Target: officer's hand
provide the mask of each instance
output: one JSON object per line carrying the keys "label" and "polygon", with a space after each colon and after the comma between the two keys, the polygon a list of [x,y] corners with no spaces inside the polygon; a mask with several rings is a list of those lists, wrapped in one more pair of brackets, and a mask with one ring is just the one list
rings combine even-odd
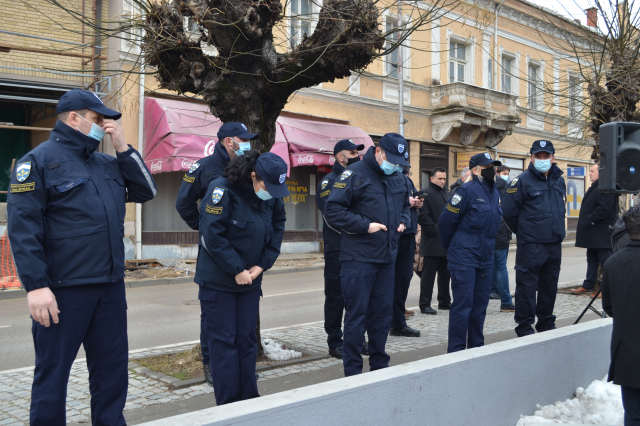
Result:
{"label": "officer's hand", "polygon": [[33,319],[46,327],[50,327],[50,315],[56,325],[59,322],[58,315],[60,313],[55,296],[48,287],[45,287],[28,292],[28,305]]}
{"label": "officer's hand", "polygon": [[256,265],[250,268],[249,272],[252,280],[254,280],[264,271],[261,267]]}
{"label": "officer's hand", "polygon": [[369,226],[368,233],[374,233],[383,230],[383,231],[387,231],[387,227],[384,225],[379,223],[371,222]]}
{"label": "officer's hand", "polygon": [[114,121],[116,120],[108,119],[103,119],[103,129],[111,138],[114,148],[118,152],[126,152],[129,148],[126,142],[124,137],[123,128]]}
{"label": "officer's hand", "polygon": [[236,283],[239,285],[247,285],[252,283],[252,277],[250,271],[246,270],[243,271],[235,276]]}
{"label": "officer's hand", "polygon": [[397,230],[397,232],[402,233],[406,228],[406,226],[402,223],[401,223]]}
{"label": "officer's hand", "polygon": [[409,197],[410,204],[411,208],[422,208],[423,204],[423,199],[416,197]]}

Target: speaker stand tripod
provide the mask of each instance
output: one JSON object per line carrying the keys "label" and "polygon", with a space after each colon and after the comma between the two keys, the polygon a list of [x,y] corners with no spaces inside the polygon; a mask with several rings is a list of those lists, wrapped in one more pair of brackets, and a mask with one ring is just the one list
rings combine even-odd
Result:
{"label": "speaker stand tripod", "polygon": [[574,323],[573,325],[578,324],[579,322],[586,313],[589,309],[590,310],[602,318],[606,318],[607,316],[606,312],[602,311],[602,312],[598,311],[593,305],[594,301],[597,299],[601,292],[601,290],[598,290],[593,296],[590,301],[586,307],[582,312],[578,318]]}

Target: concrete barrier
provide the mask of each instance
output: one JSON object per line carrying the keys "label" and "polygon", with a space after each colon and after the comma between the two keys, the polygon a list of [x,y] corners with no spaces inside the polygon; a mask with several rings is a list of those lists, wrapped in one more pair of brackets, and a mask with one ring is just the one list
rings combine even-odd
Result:
{"label": "concrete barrier", "polygon": [[506,341],[479,348],[413,362],[357,376],[332,381],[258,398],[145,423],[148,426],[254,425],[258,426],[309,425],[380,425],[514,426],[521,414],[533,414],[536,404],[549,404],[572,397],[577,387],[585,387],[594,380],[603,378],[608,370],[612,319],[602,319],[522,338]]}

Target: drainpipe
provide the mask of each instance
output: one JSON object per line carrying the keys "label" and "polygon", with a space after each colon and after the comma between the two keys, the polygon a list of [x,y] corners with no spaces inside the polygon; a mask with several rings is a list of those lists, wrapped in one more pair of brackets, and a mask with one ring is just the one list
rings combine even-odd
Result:
{"label": "drainpipe", "polygon": [[[404,127],[405,123],[404,116],[404,103],[403,70],[402,43],[398,48],[398,66],[397,71],[399,95],[399,134],[404,138]],[[400,41],[402,38],[402,11],[401,0],[398,0],[398,40]]]}
{"label": "drainpipe", "polygon": [[[143,53],[141,51],[140,57],[139,92],[139,112],[138,135],[138,150],[144,159],[144,141],[143,136],[144,108],[144,103],[145,65]],[[142,243],[141,239],[142,227],[142,204],[136,202],[135,221],[136,226],[135,230],[136,250],[136,259],[142,259]],[[144,38],[144,32],[142,36]]]}
{"label": "drainpipe", "polygon": [[499,64],[498,63],[498,43],[497,39],[498,19],[500,9],[505,0],[501,0],[499,4],[495,2],[495,12],[494,35],[494,58],[495,64],[494,69],[494,74],[495,78],[493,80],[495,86],[494,90],[499,90],[498,71]]}

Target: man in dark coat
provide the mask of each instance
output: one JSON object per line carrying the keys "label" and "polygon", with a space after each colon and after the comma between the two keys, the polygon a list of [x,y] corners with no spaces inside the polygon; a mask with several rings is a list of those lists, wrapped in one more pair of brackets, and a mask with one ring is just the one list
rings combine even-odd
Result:
{"label": "man in dark coat", "polygon": [[450,193],[445,189],[446,177],[446,171],[442,168],[437,167],[432,170],[429,185],[420,191],[427,195],[417,221],[421,227],[421,234],[420,256],[425,258],[421,277],[419,307],[423,314],[436,315],[437,311],[430,307],[436,273],[438,276],[438,309],[449,310],[451,305],[451,298],[449,290],[450,275],[447,266],[447,250],[443,248],[440,240],[439,221],[446,204],[450,197]]}
{"label": "man in dark coat", "polygon": [[450,186],[450,194],[453,195],[457,189],[463,185],[466,181],[470,174],[471,173],[468,167],[465,167],[461,172],[460,177],[455,183]]}
{"label": "man in dark coat", "polygon": [[635,206],[625,213],[623,217],[630,241],[626,248],[612,255],[607,261],[604,266],[602,285],[602,301],[605,312],[613,318],[613,329],[611,345],[611,361],[608,380],[622,387],[622,400],[625,411],[624,425],[640,425],[640,365],[638,361],[640,357],[640,335],[637,330],[640,322],[640,312],[637,308],[640,304],[640,287],[637,280],[640,275],[640,212],[640,206]]}
{"label": "man in dark coat", "polygon": [[[513,312],[516,310],[511,297],[510,290],[507,263],[510,241],[512,238],[512,234],[509,230],[504,220],[502,220],[495,240],[494,259],[494,265],[492,285],[492,293],[497,293],[498,297],[501,301],[501,312]],[[510,170],[507,166],[502,165],[496,168],[496,188],[500,194],[500,198],[504,199],[507,188],[507,181]]]}
{"label": "man in dark coat", "polygon": [[587,248],[587,269],[586,278],[580,288],[571,291],[576,294],[592,292],[596,282],[599,264],[604,265],[605,261],[613,254],[609,227],[615,223],[617,211],[616,194],[601,194],[598,189],[599,165],[595,163],[590,169],[589,173],[592,184],[582,200],[576,236],[576,247]]}

